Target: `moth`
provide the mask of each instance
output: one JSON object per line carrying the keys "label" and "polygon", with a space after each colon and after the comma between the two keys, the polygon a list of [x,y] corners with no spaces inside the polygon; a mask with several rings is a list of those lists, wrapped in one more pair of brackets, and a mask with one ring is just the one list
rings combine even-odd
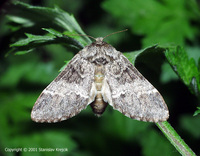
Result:
{"label": "moth", "polygon": [[85,47],[73,57],[69,63],[61,73],[43,90],[32,109],[31,116],[32,120],[36,122],[56,122],[68,119],[78,114],[89,105],[90,105],[93,111],[97,116],[101,116],[108,104],[126,116],[130,118],[142,121],[155,122],[166,121],[169,117],[169,112],[166,104],[162,97],[155,87],[142,76],[139,72],[129,61],[124,55],[109,44],[103,41],[105,37],[100,37],[95,39],[95,42]]}

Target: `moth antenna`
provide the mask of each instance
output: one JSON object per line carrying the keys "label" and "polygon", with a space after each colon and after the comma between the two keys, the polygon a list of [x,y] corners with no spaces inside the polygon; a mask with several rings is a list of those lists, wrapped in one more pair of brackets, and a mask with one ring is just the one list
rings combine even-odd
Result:
{"label": "moth antenna", "polygon": [[120,31],[114,32],[112,33],[107,35],[104,37],[102,38],[104,39],[109,36],[113,35],[114,34],[120,33],[128,30],[129,29],[125,29]]}
{"label": "moth antenna", "polygon": [[69,36],[86,36],[95,40],[97,39],[89,35],[81,34],[66,34]]}

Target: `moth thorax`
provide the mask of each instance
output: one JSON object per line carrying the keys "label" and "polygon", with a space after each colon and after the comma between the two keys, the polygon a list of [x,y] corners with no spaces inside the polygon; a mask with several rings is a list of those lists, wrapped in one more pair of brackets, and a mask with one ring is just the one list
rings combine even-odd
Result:
{"label": "moth thorax", "polygon": [[94,79],[95,85],[97,92],[94,102],[92,103],[91,104],[92,109],[94,113],[98,116],[100,116],[104,111],[107,105],[107,104],[103,99],[101,89],[102,91],[102,87],[104,80],[104,67],[102,66],[96,66],[95,71]]}
{"label": "moth thorax", "polygon": [[101,57],[100,58],[96,58],[93,62],[97,65],[98,65],[98,66],[107,64],[109,62],[105,59],[107,58]]}

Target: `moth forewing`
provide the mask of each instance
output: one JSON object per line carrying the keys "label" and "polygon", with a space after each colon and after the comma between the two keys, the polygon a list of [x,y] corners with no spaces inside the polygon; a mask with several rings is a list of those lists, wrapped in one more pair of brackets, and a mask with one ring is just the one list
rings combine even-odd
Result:
{"label": "moth forewing", "polygon": [[154,88],[152,84],[148,82],[128,60],[129,59],[125,58],[121,53],[119,58],[115,60],[115,63],[108,65],[106,69],[105,77],[107,78],[110,88],[113,92],[112,93],[113,108],[121,112],[125,115],[131,118],[143,121],[147,121],[154,122],[164,121],[168,119],[169,115],[168,109],[162,97],[158,91]]}
{"label": "moth forewing", "polygon": [[55,80],[50,83],[41,94],[37,100],[32,110],[31,116],[33,121],[40,122],[55,122],[65,120],[76,115],[90,104],[95,114],[99,116],[103,113],[108,103],[115,109],[129,117],[137,120],[155,122],[164,121],[168,119],[169,113],[167,106],[159,92],[146,80],[128,60],[125,56],[110,45],[103,41],[104,38],[97,38],[95,42],[87,46],[76,55],[74,57],[62,72],[58,76]]}
{"label": "moth forewing", "polygon": [[93,74],[94,76],[94,68],[92,64],[87,62],[82,58],[80,58],[80,54],[76,54],[62,72],[46,87],[37,100],[32,110],[31,115],[32,120],[38,122],[56,122],[60,121],[65,120],[76,115],[88,105],[88,102],[91,96],[90,93],[94,79]]}

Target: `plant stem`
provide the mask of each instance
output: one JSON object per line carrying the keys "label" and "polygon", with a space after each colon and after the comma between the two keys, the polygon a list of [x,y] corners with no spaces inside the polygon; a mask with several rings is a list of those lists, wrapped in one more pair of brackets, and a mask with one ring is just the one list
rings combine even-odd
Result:
{"label": "plant stem", "polygon": [[174,146],[179,152],[180,153],[185,156],[196,156],[196,155],[190,148],[181,138],[173,128],[167,121],[163,121],[165,122],[160,122],[156,123],[156,124],[163,133],[164,133],[167,138]]}

